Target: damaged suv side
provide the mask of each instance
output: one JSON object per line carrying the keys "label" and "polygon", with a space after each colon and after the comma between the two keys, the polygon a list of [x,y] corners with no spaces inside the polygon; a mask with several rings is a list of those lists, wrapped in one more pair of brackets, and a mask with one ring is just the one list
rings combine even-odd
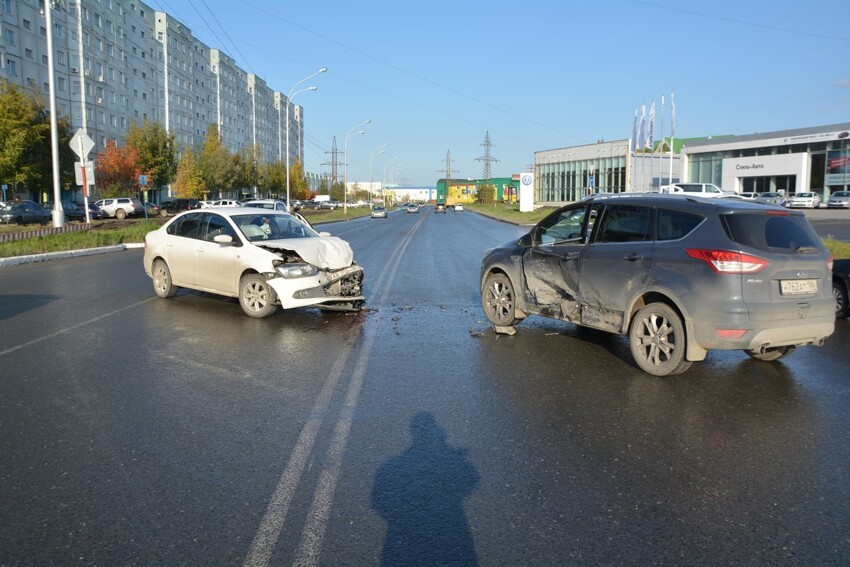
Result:
{"label": "damaged suv side", "polygon": [[481,267],[482,306],[491,324],[511,327],[529,315],[535,314],[629,336],[632,355],[641,370],[660,376],[683,372],[695,361],[703,360],[710,349],[739,349],[759,360],[775,361],[801,345],[820,344],[834,332],[834,300],[830,294],[832,258],[801,213],[748,202],[669,195],[626,194],[600,197],[564,207],[545,218],[520,240],[486,252]]}
{"label": "damaged suv side", "polygon": [[225,208],[191,211],[178,215],[160,228],[147,234],[145,240],[144,269],[153,281],[155,293],[161,297],[172,297],[182,287],[238,298],[244,312],[253,317],[263,317],[273,314],[280,305],[286,309],[316,305],[324,309],[359,310],[364,302],[362,293],[363,269],[354,262],[352,249],[346,241],[326,233],[316,232],[310,225],[290,213],[251,208]]}

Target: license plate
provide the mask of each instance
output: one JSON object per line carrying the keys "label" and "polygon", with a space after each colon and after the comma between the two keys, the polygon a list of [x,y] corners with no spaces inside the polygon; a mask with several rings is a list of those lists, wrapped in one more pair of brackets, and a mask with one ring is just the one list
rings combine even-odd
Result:
{"label": "license plate", "polygon": [[801,280],[781,280],[780,283],[781,295],[791,295],[812,294],[817,293],[817,280],[813,279],[803,279]]}

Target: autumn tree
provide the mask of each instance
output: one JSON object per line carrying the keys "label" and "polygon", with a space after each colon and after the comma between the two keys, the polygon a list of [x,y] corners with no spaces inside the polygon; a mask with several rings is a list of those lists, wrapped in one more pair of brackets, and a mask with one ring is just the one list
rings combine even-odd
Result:
{"label": "autumn tree", "polygon": [[204,140],[200,153],[198,165],[202,173],[207,190],[217,194],[223,191],[228,191],[236,187],[240,176],[240,172],[231,153],[223,144],[216,126],[211,124]]}
{"label": "autumn tree", "polygon": [[128,130],[124,145],[135,148],[138,152],[140,170],[146,172],[149,177],[148,187],[163,187],[172,182],[175,176],[177,165],[177,155],[174,142],[174,134],[166,132],[161,124],[147,121],[141,126],[133,123]]}
{"label": "autumn tree", "polygon": [[99,192],[102,197],[117,197],[131,195],[138,191],[138,183],[139,177],[143,172],[140,166],[140,159],[139,150],[135,147],[127,145],[118,148],[113,140],[109,140],[106,147],[97,154],[95,175]]}
{"label": "autumn tree", "polygon": [[304,173],[303,165],[301,164],[300,160],[296,160],[290,167],[290,195],[292,199],[307,200],[311,197],[311,192],[308,182]]}
{"label": "autumn tree", "polygon": [[[0,80],[0,150],[0,181],[16,187],[22,184],[32,191],[37,187],[53,187],[53,168],[50,131],[50,114],[45,102],[36,94],[27,94],[19,87],[5,80]],[[59,146],[60,184],[64,187],[70,187],[73,180],[74,155],[68,144],[70,138],[67,120],[63,117],[59,117],[57,123]]]}
{"label": "autumn tree", "polygon": [[179,198],[203,198],[204,194],[208,189],[204,181],[204,176],[199,166],[198,160],[193,149],[186,149],[177,167],[176,179],[172,185],[172,189],[175,196]]}

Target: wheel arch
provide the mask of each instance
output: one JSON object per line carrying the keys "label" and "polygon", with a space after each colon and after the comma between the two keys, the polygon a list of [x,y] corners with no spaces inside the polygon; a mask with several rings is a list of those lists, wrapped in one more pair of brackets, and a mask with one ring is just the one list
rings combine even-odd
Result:
{"label": "wheel arch", "polygon": [[622,334],[628,334],[633,319],[636,313],[645,306],[654,303],[662,303],[673,309],[680,318],[685,328],[686,352],[686,361],[701,361],[705,359],[708,351],[697,343],[694,339],[694,331],[692,321],[687,312],[672,295],[661,290],[654,289],[648,291],[644,291],[633,299],[623,319],[623,326],[621,330]]}
{"label": "wheel arch", "polygon": [[509,281],[513,288],[515,305],[515,315],[517,319],[526,319],[529,315],[524,297],[523,287],[512,274],[511,270],[499,264],[494,264],[482,273],[479,286],[479,295],[483,292],[485,281],[492,275],[500,274],[505,276]]}

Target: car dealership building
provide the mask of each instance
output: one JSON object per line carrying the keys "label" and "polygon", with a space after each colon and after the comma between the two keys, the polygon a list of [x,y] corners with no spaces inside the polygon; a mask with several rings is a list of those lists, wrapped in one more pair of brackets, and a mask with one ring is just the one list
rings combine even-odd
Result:
{"label": "car dealership building", "polygon": [[726,190],[738,192],[783,192],[787,195],[812,191],[818,193],[823,201],[833,192],[850,188],[850,123],[746,135],[664,140],[657,142],[652,153],[631,152],[628,139],[540,151],[535,153],[535,202],[539,205],[575,201],[592,192],[657,191],[664,185],[679,182],[712,183]]}

